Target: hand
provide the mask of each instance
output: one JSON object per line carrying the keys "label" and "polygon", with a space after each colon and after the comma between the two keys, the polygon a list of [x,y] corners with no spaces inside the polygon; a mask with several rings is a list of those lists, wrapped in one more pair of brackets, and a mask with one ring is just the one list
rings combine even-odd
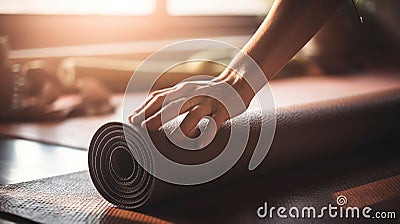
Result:
{"label": "hand", "polygon": [[215,122],[218,131],[225,121],[245,111],[254,95],[249,85],[240,76],[227,72],[215,79],[208,81],[196,81],[180,83],[172,87],[156,91],[150,94],[143,104],[128,118],[133,124],[140,124],[150,130],[155,130],[160,128],[163,124],[181,114],[188,112],[188,113],[180,125],[182,132],[187,136],[192,138],[196,136],[197,132],[196,128],[201,119],[207,116],[211,117]]}

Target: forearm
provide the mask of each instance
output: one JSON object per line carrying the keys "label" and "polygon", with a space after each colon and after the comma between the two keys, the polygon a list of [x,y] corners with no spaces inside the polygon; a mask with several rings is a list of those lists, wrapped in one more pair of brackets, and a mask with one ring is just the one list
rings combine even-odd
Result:
{"label": "forearm", "polygon": [[[129,118],[131,122],[144,125],[151,130],[156,130],[166,122],[174,118],[179,114],[189,112],[180,125],[181,130],[186,136],[195,137],[194,129],[203,117],[210,116],[214,119],[217,130],[221,127],[224,121],[244,111],[248,106],[254,95],[300,50],[344,0],[276,0],[270,12],[260,27],[249,41],[231,62],[229,66],[217,77],[213,80],[200,82],[189,82],[166,89],[153,92],[143,105],[136,110]],[[204,139],[214,138],[208,135],[198,144],[203,147]],[[178,132],[179,139],[179,132],[175,131],[170,135],[175,136]],[[232,87],[237,91],[232,93]],[[240,103],[239,96],[244,104]],[[169,101],[165,103],[168,95]],[[165,119],[161,119],[162,113]],[[214,132],[208,130],[209,134]]]}
{"label": "forearm", "polygon": [[243,55],[248,55],[256,62],[263,72],[266,77],[261,77],[251,68],[247,68],[249,65],[248,60],[243,60],[243,56],[239,56],[234,59],[231,64],[234,68],[245,72],[242,74],[247,81],[251,85],[253,92],[257,92],[260,88],[266,84],[267,80],[271,79],[318,31],[320,28],[336,10],[344,0],[276,0],[273,5],[269,13],[257,31],[243,48]]}

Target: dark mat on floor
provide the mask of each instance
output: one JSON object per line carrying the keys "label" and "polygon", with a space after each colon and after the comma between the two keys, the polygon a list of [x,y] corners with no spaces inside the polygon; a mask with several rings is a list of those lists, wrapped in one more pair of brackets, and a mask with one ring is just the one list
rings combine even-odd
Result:
{"label": "dark mat on floor", "polygon": [[[397,147],[392,150],[377,149],[344,157],[301,166],[297,169],[289,169],[285,171],[271,173],[252,180],[243,180],[231,185],[216,188],[168,201],[146,210],[140,210],[130,211],[117,208],[110,204],[97,193],[86,171],[17,184],[0,187],[0,217],[24,223],[38,222],[43,223],[165,223],[164,219],[179,223],[330,223],[399,223],[400,209],[400,159]],[[337,201],[341,194],[347,198],[347,206],[371,206],[373,210],[369,214],[374,215],[376,211],[396,211],[396,218],[384,219],[330,218],[326,211],[323,218],[278,218],[276,211],[272,218],[268,217],[262,218],[257,217],[257,210],[264,202],[268,202],[268,208],[282,206],[287,208],[296,207],[300,209],[306,206],[312,206],[316,208],[318,213],[322,206],[338,206]]]}
{"label": "dark mat on floor", "polygon": [[0,188],[0,211],[8,219],[12,219],[12,215],[35,222],[44,223],[169,223],[163,220],[150,216],[135,212],[117,208],[109,203],[100,196],[95,189],[92,184],[87,171],[84,171],[75,173],[12,185],[4,186]]}

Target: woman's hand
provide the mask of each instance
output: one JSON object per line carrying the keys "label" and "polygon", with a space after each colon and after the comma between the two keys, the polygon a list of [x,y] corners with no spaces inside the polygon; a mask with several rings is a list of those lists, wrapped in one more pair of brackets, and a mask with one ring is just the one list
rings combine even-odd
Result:
{"label": "woman's hand", "polygon": [[194,81],[181,83],[169,88],[155,91],[151,93],[142,105],[137,109],[133,113],[128,119],[135,124],[140,124],[150,130],[155,130],[160,128],[163,124],[181,114],[188,112],[188,113],[180,125],[182,132],[187,136],[193,138],[198,134],[196,128],[201,119],[207,116],[211,117],[215,122],[218,131],[225,121],[245,111],[254,95],[255,95],[251,88],[241,76],[233,72],[225,71],[218,77],[209,81]]}

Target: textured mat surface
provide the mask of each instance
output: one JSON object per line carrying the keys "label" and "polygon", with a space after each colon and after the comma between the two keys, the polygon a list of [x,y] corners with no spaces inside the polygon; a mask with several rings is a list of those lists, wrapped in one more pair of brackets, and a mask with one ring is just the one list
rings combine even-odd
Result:
{"label": "textured mat surface", "polygon": [[168,222],[154,217],[131,211],[116,208],[101,197],[94,188],[86,171],[75,173],[23,183],[0,187],[0,212],[15,215],[35,222],[46,223],[143,223],[168,223]]}
{"label": "textured mat surface", "polygon": [[[178,223],[311,223],[400,223],[400,198],[398,193],[393,194],[393,188],[400,185],[400,154],[393,149],[391,154],[380,153],[388,151],[384,147],[380,149],[362,154],[354,154],[348,157],[330,161],[323,161],[283,172],[260,176],[252,180],[240,181],[235,184],[211,189],[184,197],[171,200],[154,208],[141,211],[148,214]],[[0,217],[4,217],[4,213],[16,215],[31,221],[47,223],[166,223],[159,219],[136,212],[116,208],[107,202],[95,191],[87,172],[81,172],[24,183],[0,187]],[[396,218],[384,219],[330,218],[326,212],[323,218],[314,219],[306,218],[278,218],[276,212],[272,217],[258,218],[256,211],[264,202],[268,202],[268,208],[282,206],[288,208],[294,207],[301,209],[306,206],[312,206],[319,209],[330,204],[337,207],[337,196],[344,194],[347,198],[349,206],[361,200],[363,206],[367,205],[372,207],[371,216],[377,211],[396,211]]]}
{"label": "textured mat surface", "polygon": [[[321,102],[278,109],[277,116],[276,130],[273,143],[268,155],[256,170],[248,171],[248,165],[256,150],[259,138],[262,129],[267,132],[270,128],[271,113],[254,111],[245,113],[232,119],[224,124],[211,143],[201,150],[184,150],[170,141],[164,133],[169,133],[179,125],[178,121],[165,126],[163,130],[150,132],[150,137],[144,134],[141,128],[126,124],[115,122],[108,123],[99,128],[92,140],[89,150],[89,170],[94,184],[103,197],[120,208],[133,209],[165,201],[186,194],[190,194],[237,180],[249,178],[299,163],[314,161],[318,159],[331,157],[351,152],[377,142],[386,140],[393,134],[400,124],[398,117],[400,113],[400,90],[391,90]],[[250,124],[250,130],[243,154],[230,170],[216,180],[199,185],[189,186],[171,184],[153,177],[147,170],[156,172],[165,171],[172,173],[179,173],[176,169],[172,170],[163,163],[155,164],[159,160],[153,159],[155,149],[167,157],[180,164],[201,164],[211,160],[220,155],[226,150],[237,152],[242,149],[241,142],[246,137],[247,124]],[[182,172],[181,176],[185,178],[191,178],[199,173],[194,172],[189,174]],[[240,133],[231,135],[231,127]],[[236,141],[224,150],[230,140]],[[270,124],[265,127],[261,127],[261,123]],[[145,165],[145,171],[139,164]]]}

